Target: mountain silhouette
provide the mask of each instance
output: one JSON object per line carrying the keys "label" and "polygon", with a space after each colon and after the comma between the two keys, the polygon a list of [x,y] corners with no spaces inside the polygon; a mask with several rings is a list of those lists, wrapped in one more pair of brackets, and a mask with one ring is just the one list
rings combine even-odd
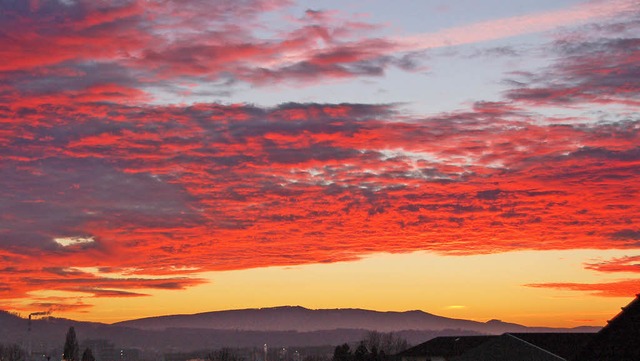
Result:
{"label": "mountain silhouette", "polygon": [[357,342],[363,339],[369,331],[394,332],[412,344],[417,344],[438,336],[454,336],[488,334],[500,334],[506,332],[596,332],[599,327],[584,327],[569,329],[537,327],[530,327],[493,320],[486,323],[438,316],[421,311],[395,312],[383,312],[358,309],[335,309],[313,310],[300,307],[276,307],[270,308],[207,312],[189,315],[174,315],[144,318],[110,324],[77,321],[61,318],[50,317],[33,320],[30,334],[28,334],[28,320],[0,310],[0,338],[5,343],[17,343],[26,346],[30,338],[35,350],[54,350],[61,347],[68,328],[74,326],[80,342],[91,339],[101,339],[108,340],[118,346],[159,351],[183,351],[232,347],[260,347],[265,343],[282,346],[323,346]]}
{"label": "mountain silhouette", "polygon": [[436,331],[448,329],[457,329],[489,334],[500,334],[506,332],[554,332],[562,329],[543,327],[529,327],[512,323],[507,323],[497,320],[492,320],[485,323],[481,322],[443,317],[417,310],[413,311],[397,312],[393,311],[385,312],[360,309],[309,309],[298,306],[285,306],[281,307],[220,311],[183,315],[173,315],[144,318],[116,323],[115,325],[147,330],[163,330],[171,328],[192,328],[226,330],[292,331],[305,332],[339,329],[358,329],[375,330],[381,332],[395,332],[405,330],[429,330]]}

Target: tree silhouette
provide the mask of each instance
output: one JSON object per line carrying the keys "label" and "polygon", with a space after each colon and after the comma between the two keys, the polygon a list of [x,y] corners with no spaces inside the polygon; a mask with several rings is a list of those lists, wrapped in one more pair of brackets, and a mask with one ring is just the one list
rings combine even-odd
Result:
{"label": "tree silhouette", "polygon": [[27,356],[25,351],[15,344],[7,345],[0,344],[0,360],[5,361],[23,361],[27,360]]}
{"label": "tree silhouette", "polygon": [[79,356],[79,348],[74,327],[70,327],[67,333],[63,351],[63,360],[70,361],[80,361]]}
{"label": "tree silhouette", "polygon": [[356,349],[354,353],[354,361],[367,361],[368,350],[364,344],[364,342],[360,342],[359,346]]}
{"label": "tree silhouette", "polygon": [[377,346],[373,345],[370,352],[368,356],[369,361],[381,361],[381,359],[379,357],[378,349]]}
{"label": "tree silhouette", "polygon": [[403,338],[393,333],[382,333],[375,331],[370,331],[368,333],[363,341],[368,350],[376,357],[381,357],[381,355],[393,355],[405,350],[409,347],[407,341]]}
{"label": "tree silhouette", "polygon": [[366,337],[361,342],[352,354],[348,344],[336,346],[332,361],[393,361],[393,356],[402,351],[406,350],[409,346],[406,340],[399,336],[393,333],[381,333],[376,331],[372,331],[367,333]]}
{"label": "tree silhouette", "polygon": [[95,361],[95,357],[94,357],[91,349],[90,348],[86,348],[83,353],[81,361]]}
{"label": "tree silhouette", "polygon": [[228,348],[223,348],[221,349],[210,353],[206,356],[206,360],[211,361],[240,361],[244,360],[243,358],[238,356],[232,349]]}
{"label": "tree silhouette", "polygon": [[345,344],[337,346],[336,346],[332,360],[333,361],[352,361],[353,357],[352,353],[351,353],[349,345],[346,342]]}

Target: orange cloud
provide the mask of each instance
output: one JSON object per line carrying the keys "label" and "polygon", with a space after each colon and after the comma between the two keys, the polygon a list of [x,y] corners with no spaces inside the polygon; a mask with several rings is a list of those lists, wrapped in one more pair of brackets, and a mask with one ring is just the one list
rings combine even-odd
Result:
{"label": "orange cloud", "polygon": [[614,282],[602,283],[555,283],[533,284],[525,285],[530,287],[545,288],[550,288],[554,289],[587,292],[597,296],[608,297],[630,297],[634,296],[640,286],[640,280],[636,279],[629,279]]}
{"label": "orange cloud", "polygon": [[[626,257],[616,258],[609,260],[600,262],[590,263],[586,264],[585,268],[601,272],[640,272],[640,256],[628,256]],[[615,234],[619,236],[621,232],[622,233],[629,233],[625,230],[622,231]]]}
{"label": "orange cloud", "polygon": [[[633,195],[637,186],[637,131],[623,126],[612,133],[612,125],[550,126],[526,123],[514,109],[497,107],[412,121],[385,121],[401,111],[391,106],[288,104],[270,109],[244,106],[199,105],[195,107],[132,107],[112,104],[97,124],[94,113],[85,114],[86,105],[63,107],[56,119],[74,119],[60,124],[68,129],[63,133],[50,133],[47,128],[33,129],[48,108],[38,108],[14,126],[4,151],[14,170],[3,172],[2,224],[12,224],[2,232],[7,271],[3,272],[4,298],[24,297],[33,290],[52,288],[109,297],[135,296],[130,289],[178,289],[199,283],[188,276],[203,271],[351,260],[372,252],[406,252],[425,250],[449,254],[478,254],[527,249],[538,250],[585,248],[633,248],[638,246],[628,224],[637,224],[638,201]],[[105,277],[67,271],[68,267],[94,267],[142,277]],[[82,237],[93,241],[64,246],[53,241],[60,237]],[[42,261],[53,268],[43,273],[34,265]],[[178,274],[186,277],[148,278],[144,275],[169,276]],[[28,123],[30,135],[21,132]],[[22,281],[25,272],[31,281]]]}

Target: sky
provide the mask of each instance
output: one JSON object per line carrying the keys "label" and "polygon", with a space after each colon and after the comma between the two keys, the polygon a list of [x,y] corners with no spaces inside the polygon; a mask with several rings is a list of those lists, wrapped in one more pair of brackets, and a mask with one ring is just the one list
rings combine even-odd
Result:
{"label": "sky", "polygon": [[385,311],[421,310],[444,316],[485,321],[493,319],[539,326],[603,325],[640,291],[640,35],[640,5],[634,0],[581,1],[431,0],[419,1],[169,0],[8,0],[0,2],[0,299],[0,309],[23,313],[50,311],[57,317],[107,322],[157,315],[293,305],[315,308],[362,308]]}

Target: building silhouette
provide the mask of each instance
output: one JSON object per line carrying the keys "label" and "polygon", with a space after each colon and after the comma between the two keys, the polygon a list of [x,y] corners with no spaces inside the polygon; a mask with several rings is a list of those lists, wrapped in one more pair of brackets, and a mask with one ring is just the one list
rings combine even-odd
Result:
{"label": "building silhouette", "polygon": [[489,336],[438,337],[404,351],[396,355],[400,361],[563,361],[640,361],[640,293],[633,301],[623,308],[621,312],[609,321],[607,325],[596,333],[506,333],[501,335]]}
{"label": "building silhouette", "polygon": [[598,332],[572,361],[635,361],[640,360],[640,294],[638,294],[634,300],[626,306],[622,308],[622,311],[608,322],[606,326]]}

